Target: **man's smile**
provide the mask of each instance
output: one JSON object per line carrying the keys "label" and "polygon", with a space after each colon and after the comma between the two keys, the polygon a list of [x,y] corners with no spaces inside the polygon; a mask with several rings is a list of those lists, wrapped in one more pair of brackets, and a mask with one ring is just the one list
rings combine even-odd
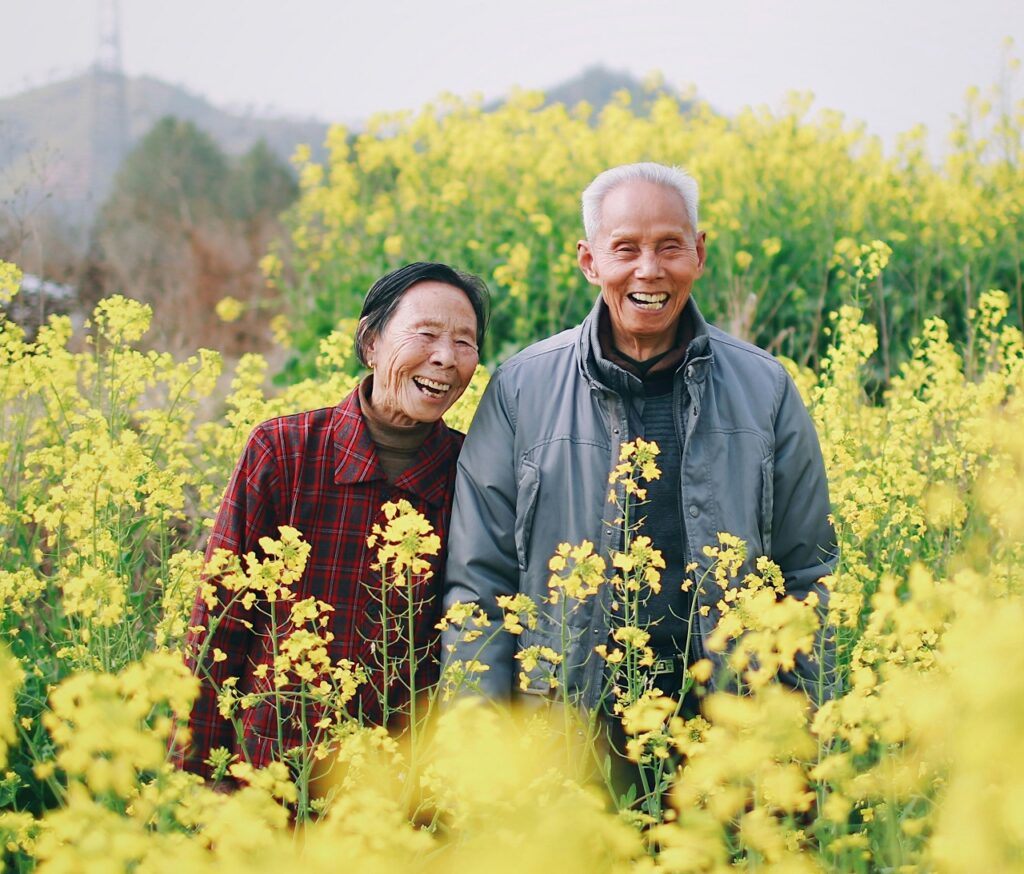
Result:
{"label": "man's smile", "polygon": [[658,310],[664,307],[669,299],[669,294],[664,292],[658,293],[634,292],[627,296],[633,304],[641,309],[650,310]]}

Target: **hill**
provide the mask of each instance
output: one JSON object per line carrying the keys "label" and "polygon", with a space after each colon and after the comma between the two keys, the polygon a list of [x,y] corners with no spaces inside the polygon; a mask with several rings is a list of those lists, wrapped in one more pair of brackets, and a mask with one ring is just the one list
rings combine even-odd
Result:
{"label": "hill", "polygon": [[[632,103],[637,106],[645,106],[662,93],[678,98],[684,107],[689,107],[690,101],[684,99],[673,89],[663,84],[650,88],[629,72],[612,70],[600,64],[588,67],[578,74],[544,90],[544,105],[561,104],[571,108],[582,102],[588,102],[596,114],[620,92],[624,91],[629,94]],[[492,111],[505,104],[505,98],[498,98],[485,103],[484,110]]]}
{"label": "hill", "polygon": [[[164,116],[171,115],[192,122],[212,136],[226,153],[239,155],[263,138],[274,152],[287,160],[299,142],[319,148],[328,127],[321,121],[255,117],[226,111],[180,87],[149,77],[123,77],[92,70],[81,75],[0,99],[0,206],[14,206],[28,212],[45,197],[68,218],[88,219],[106,195],[121,157]],[[118,145],[116,133],[108,128],[118,115],[112,110],[109,97],[124,89],[124,141]]]}
{"label": "hill", "polygon": [[[121,158],[164,116],[170,115],[189,121],[213,137],[227,154],[241,154],[262,138],[278,156],[287,159],[299,143],[309,144],[317,156],[328,126],[325,122],[244,115],[218,108],[202,97],[180,87],[149,77],[127,77],[91,70],[84,74],[0,99],[0,210],[25,216],[46,208],[73,224],[87,224],[108,193]],[[652,96],[634,75],[595,65],[546,91],[546,102],[573,105],[585,100],[599,111],[619,90],[627,90],[638,103]],[[124,134],[119,137],[116,112],[112,109],[111,97],[124,92]]]}
{"label": "hill", "polygon": [[664,85],[657,85],[653,88],[646,87],[643,82],[628,72],[611,70],[600,64],[584,69],[580,74],[552,87],[545,92],[546,104],[561,103],[571,107],[583,101],[589,102],[596,112],[609,103],[618,92],[626,90],[635,104],[642,105],[660,94],[678,95],[674,90]]}

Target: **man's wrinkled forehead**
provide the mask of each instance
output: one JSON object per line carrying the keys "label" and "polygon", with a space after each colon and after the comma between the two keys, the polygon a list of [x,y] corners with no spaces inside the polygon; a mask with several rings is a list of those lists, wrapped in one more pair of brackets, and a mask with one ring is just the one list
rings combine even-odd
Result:
{"label": "man's wrinkled forehead", "polygon": [[[686,202],[678,190],[671,186],[643,180],[625,180],[607,191],[599,205],[597,225],[593,232],[591,242],[601,237],[608,241],[634,236],[640,228],[657,224],[657,234],[663,237],[680,236],[691,241],[695,238],[695,230],[691,225]],[[661,199],[651,194],[667,195],[678,203],[679,208],[677,220],[665,221],[665,212],[655,206],[655,201]]]}

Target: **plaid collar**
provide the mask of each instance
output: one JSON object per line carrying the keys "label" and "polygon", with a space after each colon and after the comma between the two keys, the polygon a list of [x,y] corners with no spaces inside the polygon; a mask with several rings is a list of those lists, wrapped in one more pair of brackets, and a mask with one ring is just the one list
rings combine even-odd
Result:
{"label": "plaid collar", "polygon": [[[334,481],[338,484],[348,484],[387,479],[384,470],[377,457],[376,450],[362,416],[357,388],[332,411],[330,429],[335,452]],[[430,431],[409,467],[393,484],[396,489],[410,492],[433,506],[442,506],[449,485],[446,477],[439,474],[455,461],[459,448],[458,432],[452,430],[440,419]]]}

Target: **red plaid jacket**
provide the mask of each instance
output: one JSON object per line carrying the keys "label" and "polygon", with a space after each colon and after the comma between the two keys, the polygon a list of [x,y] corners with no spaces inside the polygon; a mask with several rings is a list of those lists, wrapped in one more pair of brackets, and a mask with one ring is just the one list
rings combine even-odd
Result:
{"label": "red plaid jacket", "polygon": [[[380,609],[368,586],[379,586],[379,573],[371,569],[377,553],[365,543],[374,524],[386,525],[381,504],[405,498],[430,521],[442,544],[446,544],[457,457],[464,436],[438,421],[409,467],[392,485],[388,483],[363,419],[357,389],[337,406],[274,419],[255,428],[230,481],[207,550],[208,558],[216,548],[225,548],[242,555],[251,551],[261,558],[260,537],[278,538],[281,524],[297,528],[312,547],[302,580],[294,586],[297,601],[312,596],[334,606],[329,629],[335,635],[330,650],[332,662],[344,657],[364,666],[371,677],[349,708],[371,724],[381,722],[379,699],[381,680],[375,643],[381,636]],[[267,618],[258,605],[250,610],[234,607],[214,629],[203,666],[194,663],[207,631],[190,632],[185,649],[190,666],[201,679],[201,691],[190,716],[191,746],[177,757],[182,767],[207,775],[203,762],[212,748],[224,746],[246,759],[238,745],[234,727],[218,715],[216,690],[227,677],[239,677],[239,692],[267,691],[270,679],[259,680],[256,666],[274,663]],[[439,618],[445,556],[443,551],[430,559],[434,574],[414,600],[421,604],[414,623],[418,652],[417,687],[436,683],[438,672],[438,634],[434,627]],[[240,711],[247,757],[259,768],[276,758],[277,722],[269,704]],[[205,602],[197,597],[189,626],[207,629],[210,617]],[[301,726],[295,717],[288,719],[283,745],[288,749],[301,741]],[[403,684],[392,684],[389,699],[392,706],[408,703]],[[214,647],[228,656],[223,661],[212,662]]]}

